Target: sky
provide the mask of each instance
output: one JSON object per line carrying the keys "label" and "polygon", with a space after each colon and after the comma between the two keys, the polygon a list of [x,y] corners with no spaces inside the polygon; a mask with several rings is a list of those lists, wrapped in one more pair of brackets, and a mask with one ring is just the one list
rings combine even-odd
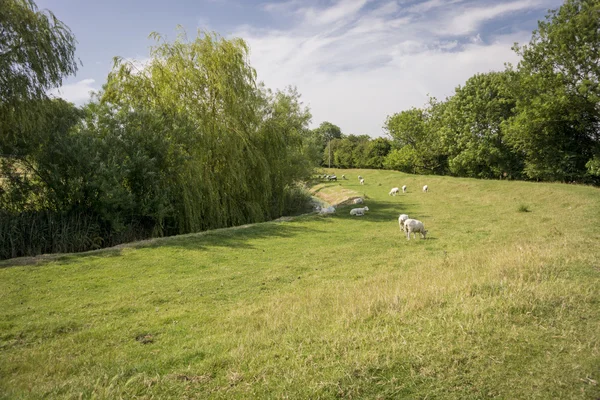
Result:
{"label": "sky", "polygon": [[518,64],[519,57],[511,48],[515,42],[527,45],[538,20],[544,20],[548,10],[560,7],[561,0],[282,0],[115,0],[93,1],[70,0],[37,0],[38,8],[50,10],[71,29],[77,40],[77,56],[83,63],[76,75],[66,79],[62,87],[51,92],[80,106],[90,99],[90,91],[101,89],[111,68],[115,56],[143,61],[149,57],[149,49],[153,42],[147,35],[157,31],[169,40],[176,38],[176,26],[181,25],[192,38],[199,29],[216,32],[226,38],[241,37],[250,45],[250,64],[256,69],[259,81],[274,90],[295,86],[312,113],[311,128],[326,120],[338,125],[344,134],[384,136],[383,126],[387,116],[415,107],[423,107],[431,95],[442,101],[474,74],[503,70],[505,63]]}

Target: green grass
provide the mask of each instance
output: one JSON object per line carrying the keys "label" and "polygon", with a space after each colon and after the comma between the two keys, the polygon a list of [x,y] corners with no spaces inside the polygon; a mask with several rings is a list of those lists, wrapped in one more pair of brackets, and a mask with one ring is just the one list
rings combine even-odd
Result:
{"label": "green grass", "polygon": [[[303,216],[295,219],[150,241],[127,247],[40,260],[33,264],[14,259],[1,263],[0,276],[0,398],[287,398],[594,399],[600,397],[600,190],[587,186],[413,176],[387,171],[344,170],[349,180],[325,184],[329,193],[346,188],[366,196],[370,211],[361,219],[349,216],[350,206],[339,207],[335,216]],[[401,212],[424,222],[429,239],[407,241],[399,230],[397,218]],[[408,193],[388,197],[390,187],[408,185]],[[366,186],[358,185],[358,174],[365,176]],[[421,193],[422,185],[429,184],[429,193]],[[524,203],[531,212],[518,211]]]}

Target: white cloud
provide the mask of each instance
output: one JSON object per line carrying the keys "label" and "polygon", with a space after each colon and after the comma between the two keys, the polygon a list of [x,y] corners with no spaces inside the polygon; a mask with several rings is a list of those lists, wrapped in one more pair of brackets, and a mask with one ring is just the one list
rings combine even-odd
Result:
{"label": "white cloud", "polygon": [[300,10],[305,19],[304,23],[311,24],[322,25],[343,22],[345,19],[354,17],[366,3],[369,0],[339,0],[338,2],[329,8],[321,9],[314,7],[305,8]]}
{"label": "white cloud", "polygon": [[440,33],[452,35],[464,35],[472,32],[476,30],[485,22],[499,17],[508,13],[525,10],[539,5],[541,1],[535,0],[527,0],[525,1],[520,0],[501,4],[490,7],[480,7],[467,10],[456,15],[452,19],[447,25],[441,29]]}
{"label": "white cloud", "polygon": [[[413,107],[423,107],[429,94],[441,99],[452,94],[456,86],[461,85],[475,73],[503,69],[505,62],[517,63],[519,59],[510,48],[515,41],[528,42],[535,25],[520,32],[493,36],[478,31],[482,23],[519,11],[542,8],[535,0],[523,0],[485,7],[483,2],[476,0],[431,0],[407,7],[398,1],[339,0],[328,7],[311,6],[302,8],[293,0],[284,3],[289,16],[296,17],[288,30],[256,29],[248,26],[240,27],[235,34],[248,42],[251,49],[251,62],[259,77],[270,88],[283,88],[288,85],[295,85],[311,109],[313,116],[313,126],[327,120],[339,125],[345,133],[380,135],[387,115]],[[281,10],[282,3],[263,4],[264,9]],[[557,5],[561,0],[542,0]],[[544,4],[542,13],[548,4]]]}
{"label": "white cloud", "polygon": [[409,7],[408,7],[407,11],[411,12],[420,13],[424,13],[429,11],[433,9],[444,7],[464,1],[465,0],[429,0],[424,2],[415,4]]}
{"label": "white cloud", "polygon": [[82,105],[90,99],[90,92],[97,90],[94,86],[95,80],[93,79],[84,79],[75,83],[69,84],[64,85],[59,88],[53,89],[49,91],[49,95],[59,97],[64,99],[77,105]]}

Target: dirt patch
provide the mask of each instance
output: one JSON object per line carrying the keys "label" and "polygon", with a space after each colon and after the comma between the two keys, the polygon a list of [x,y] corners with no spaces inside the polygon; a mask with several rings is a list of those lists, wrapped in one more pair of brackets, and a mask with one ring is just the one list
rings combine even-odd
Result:
{"label": "dirt patch", "polygon": [[311,189],[311,193],[316,197],[331,205],[336,206],[348,204],[352,204],[355,198],[364,198],[365,196],[354,190],[345,188],[339,185],[333,184],[320,184],[315,186]]}

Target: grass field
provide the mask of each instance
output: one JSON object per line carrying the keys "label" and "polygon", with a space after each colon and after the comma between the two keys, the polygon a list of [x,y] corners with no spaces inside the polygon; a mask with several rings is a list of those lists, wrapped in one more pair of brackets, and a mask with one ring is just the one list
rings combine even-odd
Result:
{"label": "grass field", "polygon": [[[30,398],[275,398],[308,399],[326,398],[419,399],[596,399],[600,398],[600,189],[585,186],[413,176],[389,171],[344,170],[349,180],[323,184],[317,190],[331,197],[340,192],[365,194],[370,211],[363,217],[351,217],[347,205],[331,216],[309,215],[293,219],[163,239],[91,253],[33,260],[10,260],[0,263],[0,399]],[[421,220],[429,231],[428,240],[406,240],[399,230],[397,219],[401,212]],[[388,197],[391,187],[408,185],[408,193]],[[358,174],[365,176],[366,185],[358,185]],[[430,193],[419,191],[427,183]]]}

